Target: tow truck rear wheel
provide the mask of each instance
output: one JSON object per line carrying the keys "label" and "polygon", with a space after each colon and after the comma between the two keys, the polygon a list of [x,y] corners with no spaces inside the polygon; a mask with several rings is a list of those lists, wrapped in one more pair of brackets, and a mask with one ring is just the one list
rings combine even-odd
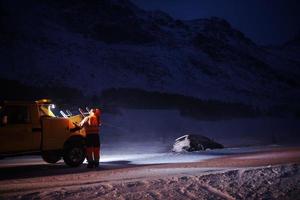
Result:
{"label": "tow truck rear wheel", "polygon": [[78,142],[71,142],[65,147],[64,152],[63,158],[65,163],[70,166],[72,167],[76,167],[82,164],[85,159],[85,149],[83,144]]}
{"label": "tow truck rear wheel", "polygon": [[57,151],[45,151],[43,152],[42,153],[42,157],[45,162],[53,164],[58,162],[61,158],[61,154]]}

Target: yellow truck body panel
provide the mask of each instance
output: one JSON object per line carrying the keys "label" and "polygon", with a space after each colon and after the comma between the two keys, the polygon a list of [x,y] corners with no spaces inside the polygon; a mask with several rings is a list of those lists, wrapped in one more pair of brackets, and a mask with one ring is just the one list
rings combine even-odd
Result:
{"label": "yellow truck body panel", "polygon": [[[25,121],[10,123],[10,121],[4,126],[0,126],[0,154],[36,151],[43,151],[63,149],[65,142],[71,137],[77,135],[85,138],[85,130],[83,129],[72,132],[71,130],[75,127],[74,123],[78,125],[83,118],[81,115],[75,115],[68,118],[58,117],[53,117],[53,113],[48,109],[48,100],[41,100],[34,102],[26,102],[20,101],[6,102],[6,107],[12,107],[13,116],[17,118],[19,114],[20,110],[25,113],[26,116],[20,116],[27,119]],[[8,118],[12,117],[8,113]]]}
{"label": "yellow truck body panel", "polygon": [[4,157],[13,155],[38,153],[42,155],[43,160],[49,163],[57,163],[62,157],[67,165],[74,167],[78,166],[83,163],[85,156],[85,129],[81,129],[77,126],[84,117],[80,115],[71,116],[66,118],[62,117],[57,117],[51,110],[54,106],[49,99],[43,99],[32,102],[16,101],[4,102],[3,106],[0,104],[0,155]]}
{"label": "yellow truck body panel", "polygon": [[81,119],[80,115],[70,118],[67,119],[63,118],[46,118],[42,120],[42,129],[43,135],[42,146],[42,150],[51,150],[62,149],[66,140],[72,136],[76,135],[80,135],[84,137],[85,137],[85,132],[86,131],[82,130],[72,133],[70,130],[75,127],[73,123],[71,122],[76,122],[81,121]]}
{"label": "yellow truck body panel", "polygon": [[43,132],[42,149],[45,150],[49,150],[62,149],[64,144],[64,143],[70,135],[69,121],[68,119],[54,118],[46,118],[42,120],[42,134]]}

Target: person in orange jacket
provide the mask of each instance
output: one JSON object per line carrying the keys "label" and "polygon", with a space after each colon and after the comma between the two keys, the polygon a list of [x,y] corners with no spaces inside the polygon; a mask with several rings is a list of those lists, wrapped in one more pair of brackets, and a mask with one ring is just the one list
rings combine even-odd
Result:
{"label": "person in orange jacket", "polygon": [[88,116],[87,116],[80,122],[80,126],[85,128],[86,134],[86,151],[88,164],[87,166],[88,168],[99,167],[100,151],[100,144],[99,133],[100,129],[99,126],[101,125],[100,116],[101,112],[100,109],[91,109]]}

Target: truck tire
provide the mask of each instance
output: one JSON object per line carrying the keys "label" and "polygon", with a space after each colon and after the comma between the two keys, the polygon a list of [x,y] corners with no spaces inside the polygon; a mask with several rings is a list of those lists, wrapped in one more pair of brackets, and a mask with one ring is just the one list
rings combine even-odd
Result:
{"label": "truck tire", "polygon": [[69,166],[74,167],[76,167],[82,164],[85,159],[85,149],[83,144],[78,142],[72,142],[65,146],[63,158],[65,163]]}
{"label": "truck tire", "polygon": [[57,151],[45,151],[43,152],[42,153],[42,157],[45,162],[53,164],[58,162],[61,158],[61,154]]}

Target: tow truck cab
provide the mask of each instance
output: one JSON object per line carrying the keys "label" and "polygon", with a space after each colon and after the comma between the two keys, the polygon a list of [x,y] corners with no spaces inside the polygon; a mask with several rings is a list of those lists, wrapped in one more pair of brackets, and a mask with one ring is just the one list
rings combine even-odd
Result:
{"label": "tow truck cab", "polygon": [[55,106],[47,98],[33,102],[15,101],[4,101],[0,108],[0,117],[1,121],[0,132],[0,153],[1,157],[16,155],[33,154],[41,154],[44,160],[49,163],[57,163],[62,157],[68,166],[79,166],[85,160],[84,139],[86,135],[84,129],[76,129],[75,123],[79,123],[82,119],[82,115],[77,115],[66,118],[55,116],[51,109]]}

